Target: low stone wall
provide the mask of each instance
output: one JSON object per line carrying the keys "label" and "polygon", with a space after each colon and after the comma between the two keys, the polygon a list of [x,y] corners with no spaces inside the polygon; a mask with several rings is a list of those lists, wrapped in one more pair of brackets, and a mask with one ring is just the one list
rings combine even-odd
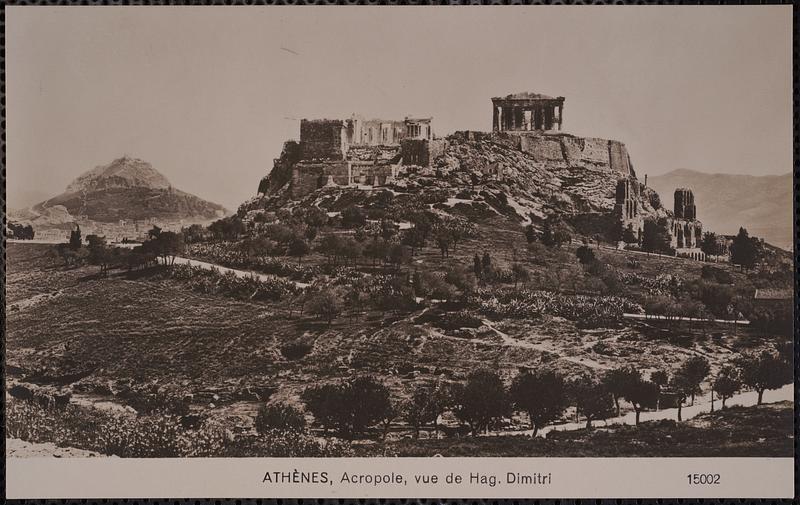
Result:
{"label": "low stone wall", "polygon": [[401,158],[404,165],[416,165],[426,167],[430,167],[434,159],[444,154],[447,144],[445,140],[441,139],[429,140],[408,139],[401,142]]}
{"label": "low stone wall", "polygon": [[292,171],[292,176],[290,190],[291,198],[296,198],[304,196],[316,190],[325,185],[330,178],[335,184],[346,185],[348,181],[348,167],[347,162],[343,161],[319,162],[308,162],[304,161],[295,165]]}

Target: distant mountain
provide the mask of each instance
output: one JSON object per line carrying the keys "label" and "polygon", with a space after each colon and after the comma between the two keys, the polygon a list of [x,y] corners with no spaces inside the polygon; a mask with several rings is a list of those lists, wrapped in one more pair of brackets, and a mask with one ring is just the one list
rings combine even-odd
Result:
{"label": "distant mountain", "polygon": [[25,216],[26,220],[43,225],[48,224],[55,215],[59,224],[67,221],[90,220],[102,222],[152,218],[166,220],[192,220],[203,221],[223,216],[228,212],[219,204],[209,202],[191,194],[180,191],[171,186],[170,182],[147,162],[126,156],[115,160],[107,165],[99,166],[84,173],[71,182],[63,193],[34,205],[29,209],[17,213]]}
{"label": "distant mountain", "polygon": [[792,191],[793,185],[792,174],[760,176],[725,174],[710,174],[684,169],[678,169],[665,174],[648,178],[648,186],[656,190],[662,198],[663,205],[672,209],[672,196],[676,187],[690,187],[694,192],[698,219],[703,223],[704,229],[723,234],[736,234],[740,226],[745,227],[750,234],[763,238],[771,244],[791,250],[793,229]]}

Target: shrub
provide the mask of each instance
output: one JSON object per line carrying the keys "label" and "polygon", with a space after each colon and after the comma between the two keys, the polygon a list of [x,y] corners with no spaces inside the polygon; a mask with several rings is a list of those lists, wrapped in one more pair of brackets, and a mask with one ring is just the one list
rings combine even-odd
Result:
{"label": "shrub", "polygon": [[307,356],[313,348],[313,344],[302,342],[291,342],[280,347],[280,351],[283,356],[290,360],[297,360]]}
{"label": "shrub", "polygon": [[417,318],[416,323],[423,323],[429,322],[434,326],[446,330],[455,330],[466,327],[471,328],[479,328],[482,324],[482,320],[474,315],[469,310],[461,310],[457,312],[443,312],[429,311]]}
{"label": "shrub", "polygon": [[255,419],[255,428],[260,433],[267,433],[272,430],[302,431],[306,425],[306,421],[303,413],[292,405],[280,403],[274,403],[261,406]]}
{"label": "shrub", "polygon": [[52,443],[60,447],[72,447],[122,457],[332,457],[352,455],[349,444],[336,441],[323,442],[300,430],[271,430],[258,434],[234,434],[219,424],[206,423],[196,430],[182,427],[177,416],[138,416],[97,410],[70,405],[65,409],[46,409],[32,403],[12,399],[6,404],[6,435],[34,443]]}
{"label": "shrub", "polygon": [[588,247],[589,246],[584,245],[577,248],[576,255],[580,262],[585,265],[590,265],[598,261],[593,251]]}
{"label": "shrub", "polygon": [[365,430],[383,420],[389,413],[391,406],[388,388],[368,375],[354,378],[342,383],[311,387],[305,390],[302,396],[307,406],[314,416],[317,422],[328,428],[336,429],[341,435],[351,439]]}
{"label": "shrub", "polygon": [[720,284],[733,284],[733,277],[729,272],[721,268],[710,265],[703,265],[701,271],[701,278],[713,281]]}

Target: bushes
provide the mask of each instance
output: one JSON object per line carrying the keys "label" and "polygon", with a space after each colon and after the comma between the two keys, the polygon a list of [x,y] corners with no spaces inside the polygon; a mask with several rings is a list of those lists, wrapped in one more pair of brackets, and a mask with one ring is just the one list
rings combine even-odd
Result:
{"label": "bushes", "polygon": [[504,317],[521,318],[537,318],[545,314],[557,316],[579,322],[582,326],[593,327],[616,323],[622,320],[623,313],[642,313],[642,307],[626,298],[611,296],[566,295],[545,291],[526,290],[514,291],[503,290],[494,293],[486,292],[479,293],[479,309],[486,314]]}
{"label": "bushes", "polygon": [[299,290],[293,282],[278,278],[271,278],[262,280],[254,276],[239,277],[232,272],[223,273],[215,269],[208,270],[198,266],[184,265],[174,265],[168,269],[164,270],[164,275],[170,278],[187,283],[192,290],[200,293],[226,296],[243,300],[278,301],[298,292]]}
{"label": "bushes", "polygon": [[448,312],[434,311],[430,310],[416,319],[416,323],[430,323],[434,326],[446,330],[455,330],[467,327],[470,328],[479,328],[482,324],[481,319],[475,316],[468,310],[461,310],[457,312]]}
{"label": "bushes", "polygon": [[305,390],[302,396],[308,408],[314,416],[317,422],[328,428],[332,428],[342,435],[350,439],[387,418],[393,412],[388,389],[373,378],[368,376],[354,378],[342,383],[311,387]]}
{"label": "bushes", "polygon": [[715,282],[719,284],[733,284],[733,277],[729,272],[721,268],[710,265],[703,265],[701,271],[701,278]]}
{"label": "bushes", "polygon": [[348,444],[333,441],[321,442],[301,430],[271,430],[258,434],[233,434],[220,425],[208,422],[195,430],[182,427],[177,416],[136,416],[83,408],[72,405],[63,410],[46,409],[28,402],[10,400],[7,404],[6,436],[36,443],[51,443],[63,447],[73,447],[121,457],[325,457],[349,456],[351,452]]}
{"label": "bushes", "polygon": [[255,427],[258,432],[263,434],[275,430],[301,431],[305,428],[306,424],[305,418],[302,412],[293,406],[286,404],[276,403],[261,406],[255,419]]}
{"label": "bushes", "polygon": [[297,360],[302,358],[309,354],[313,348],[313,344],[302,342],[291,342],[280,347],[281,354],[289,360]]}
{"label": "bushes", "polygon": [[209,261],[229,268],[253,270],[261,273],[283,277],[305,282],[310,280],[320,273],[319,267],[308,265],[299,265],[295,262],[268,257],[268,253],[274,253],[275,249],[270,240],[255,239],[237,243],[231,242],[190,244],[187,251],[190,256]]}

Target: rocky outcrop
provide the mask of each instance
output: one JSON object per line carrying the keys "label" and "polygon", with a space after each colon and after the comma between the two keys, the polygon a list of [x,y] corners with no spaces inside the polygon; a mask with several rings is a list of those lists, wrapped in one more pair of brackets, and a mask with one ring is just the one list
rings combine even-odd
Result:
{"label": "rocky outcrop", "polygon": [[65,193],[72,193],[113,188],[143,187],[155,189],[167,189],[171,186],[167,178],[153,168],[151,164],[140,159],[123,156],[106,165],[99,166],[80,175],[67,186]]}
{"label": "rocky outcrop", "polygon": [[[377,184],[433,205],[442,212],[459,212],[475,215],[500,214],[518,222],[538,224],[549,213],[560,213],[582,228],[611,228],[615,208],[617,180],[628,178],[637,189],[629,197],[636,201],[631,206],[640,216],[660,215],[665,212],[656,208],[657,198],[640,186],[624,144],[613,140],[580,137],[558,132],[524,131],[484,132],[466,131],[435,141],[407,141],[392,152],[398,157],[390,160],[391,153],[380,153],[351,146],[342,159],[312,160],[301,159],[289,169],[287,149],[276,163],[274,171],[263,180],[259,188],[262,196],[247,203],[240,213],[261,209],[272,210],[305,201],[316,201],[320,198],[335,199],[339,188],[350,202],[360,183]],[[361,162],[373,167],[390,167],[396,172],[390,177],[360,176]]]}

